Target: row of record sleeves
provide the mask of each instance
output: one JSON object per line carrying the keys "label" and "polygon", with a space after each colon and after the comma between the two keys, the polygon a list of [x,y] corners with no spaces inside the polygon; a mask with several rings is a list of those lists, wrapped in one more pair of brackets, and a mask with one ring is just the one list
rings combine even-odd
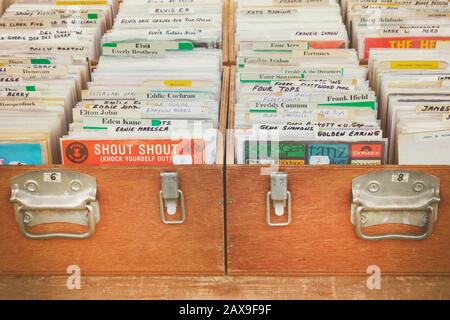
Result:
{"label": "row of record sleeves", "polygon": [[259,0],[238,0],[235,5],[236,91],[233,103],[234,143],[235,162],[239,164],[301,165],[332,164],[376,165],[385,164],[450,164],[450,89],[449,74],[450,8],[447,1],[375,0],[343,0],[340,4],[333,0],[305,1],[293,1],[283,5],[279,2]]}
{"label": "row of record sleeves", "polygon": [[[394,164],[450,164],[450,27],[448,1],[375,0],[297,0],[293,1],[243,0],[232,2],[215,0],[84,0],[19,0],[2,2],[0,22],[0,164],[143,165],[180,165],[220,163],[226,119],[220,117],[228,107],[232,109],[232,137],[234,141],[234,162],[240,164],[326,165],[331,164],[367,165]],[[236,73],[231,76],[233,92],[228,91],[229,79],[223,75],[229,64],[224,53],[228,46],[235,48]],[[227,103],[226,95],[236,97]]]}

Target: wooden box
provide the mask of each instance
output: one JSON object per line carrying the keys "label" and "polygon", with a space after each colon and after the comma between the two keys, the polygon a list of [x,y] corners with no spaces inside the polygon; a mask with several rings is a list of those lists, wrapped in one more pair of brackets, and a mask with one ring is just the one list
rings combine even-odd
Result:
{"label": "wooden box", "polygon": [[[270,168],[256,165],[234,165],[234,148],[232,132],[228,132],[227,139],[226,190],[227,200],[227,270],[230,275],[246,275],[357,274],[365,274],[375,266],[384,274],[438,275],[450,274],[450,166],[423,166],[415,167],[393,166],[280,166],[278,172],[288,173],[287,188],[291,195],[292,211],[292,222],[286,226],[269,226],[267,219],[267,194],[271,189]],[[432,175],[440,179],[440,200],[438,215],[431,237],[421,241],[401,240],[385,240],[375,241],[363,240],[358,237],[350,218],[352,199],[352,179],[374,172],[382,172],[387,170],[401,171],[410,170],[417,171]],[[230,89],[229,127],[233,128],[235,91],[234,74],[232,70]],[[377,226],[376,233],[392,233],[391,226]],[[398,232],[417,232],[402,226]]]}
{"label": "wooden box", "polygon": [[[110,167],[56,166],[40,167],[35,166],[5,167],[0,168],[0,255],[0,275],[52,275],[65,274],[68,267],[74,265],[79,267],[83,275],[131,275],[135,274],[158,275],[224,275],[224,205],[223,182],[224,139],[219,137],[217,161],[217,165],[185,166],[166,166]],[[14,207],[10,200],[11,194],[11,178],[30,172],[45,170],[51,172],[56,169],[63,169],[87,174],[95,178],[97,183],[97,198],[101,217],[92,236],[86,239],[73,239],[57,238],[42,240],[30,239],[21,234],[15,215]],[[163,223],[160,213],[161,172],[174,172],[178,174],[179,188],[183,192],[186,216],[185,223],[169,225]],[[228,68],[224,66],[220,126],[220,132],[224,131],[226,124],[229,72]],[[34,227],[37,233],[52,232],[69,229],[73,232],[82,232],[72,225],[53,223]],[[178,201],[178,211],[181,205]]]}

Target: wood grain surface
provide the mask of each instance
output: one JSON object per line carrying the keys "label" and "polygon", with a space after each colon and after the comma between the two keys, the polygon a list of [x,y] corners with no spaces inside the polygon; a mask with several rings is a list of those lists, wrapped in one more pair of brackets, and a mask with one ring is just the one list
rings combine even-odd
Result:
{"label": "wood grain surface", "polygon": [[69,290],[66,286],[67,276],[52,277],[9,277],[1,276],[0,281],[0,299],[182,299],[278,299],[282,300],[305,299],[411,299],[418,300],[441,299],[450,300],[450,277],[398,277],[382,276],[380,291],[367,289],[367,276],[299,277],[147,277],[143,276],[121,277],[81,277],[81,290]]}
{"label": "wood grain surface", "polygon": [[230,53],[229,45],[230,24],[229,18],[230,14],[230,0],[225,0],[223,1],[222,22],[222,47],[223,65],[229,65],[230,59],[229,53]]}
{"label": "wood grain surface", "polygon": [[236,34],[236,20],[235,18],[236,4],[234,0],[228,0],[228,6],[227,4],[228,12],[227,27],[228,41],[228,65],[236,65],[237,55]]}
{"label": "wood grain surface", "polygon": [[[220,275],[224,273],[224,228],[223,205],[223,166],[162,167],[131,167],[127,168],[103,167],[64,167],[68,169],[89,174],[97,178],[98,198],[100,204],[101,220],[93,237],[85,240],[56,239],[48,240],[30,240],[20,234],[14,217],[13,206],[10,202],[10,178],[29,171],[45,169],[41,167],[4,167],[0,169],[0,257],[0,274],[65,274],[67,267],[71,265],[78,265],[86,275],[128,275],[137,274],[160,275],[186,274],[199,275]],[[186,206],[186,223],[182,225],[166,225],[161,222],[159,200],[159,194],[161,187],[160,172],[175,171],[179,174],[180,187],[184,193]]]}
{"label": "wood grain surface", "polygon": [[217,145],[216,164],[222,164],[223,166],[225,160],[226,132],[228,116],[229,93],[230,77],[230,67],[224,66],[222,69],[222,82],[221,99],[219,115],[219,132],[218,136]]}
{"label": "wood grain surface", "polygon": [[368,167],[335,166],[313,167],[309,166],[289,167],[282,167],[278,170],[288,173],[288,188],[292,195],[292,224],[286,227],[269,227],[266,222],[266,195],[270,187],[268,172],[263,170],[261,166],[248,166],[228,165],[226,172],[227,190],[228,272],[233,275],[242,274],[248,275],[317,274],[364,274],[370,265],[379,265],[383,274],[450,274],[450,170],[449,166],[437,167],[401,167],[420,171],[437,176],[441,181],[441,202],[439,208],[439,215],[431,238],[421,241],[394,240],[376,241],[365,241],[356,237],[354,227],[350,221],[351,185],[353,178],[372,172],[390,169],[400,169],[400,167]]}
{"label": "wood grain surface", "polygon": [[227,128],[228,128],[226,136],[226,163],[227,165],[235,163],[235,155],[234,132],[234,118],[236,99],[236,66],[230,66],[229,69],[229,78],[230,76],[229,91],[228,102],[229,104],[228,109]]}

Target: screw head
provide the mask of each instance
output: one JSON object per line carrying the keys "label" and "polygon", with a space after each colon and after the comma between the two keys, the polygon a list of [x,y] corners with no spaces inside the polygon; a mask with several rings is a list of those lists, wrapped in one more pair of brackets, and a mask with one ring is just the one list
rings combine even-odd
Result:
{"label": "screw head", "polygon": [[361,224],[363,224],[363,225],[367,223],[367,217],[365,215],[361,215]]}
{"label": "screw head", "polygon": [[374,193],[378,192],[380,189],[380,185],[376,182],[371,182],[368,187],[369,192]]}
{"label": "screw head", "polygon": [[23,218],[24,223],[27,224],[31,222],[32,218],[33,217],[29,214],[25,214]]}
{"label": "screw head", "polygon": [[420,192],[424,190],[425,188],[424,183],[422,182],[418,182],[414,184],[414,189],[416,192]]}
{"label": "screw head", "polygon": [[25,183],[25,187],[27,191],[32,192],[34,192],[38,190],[38,183],[36,181],[30,180]]}
{"label": "screw head", "polygon": [[73,181],[71,184],[71,188],[73,191],[77,191],[81,190],[82,186],[81,182],[79,181]]}

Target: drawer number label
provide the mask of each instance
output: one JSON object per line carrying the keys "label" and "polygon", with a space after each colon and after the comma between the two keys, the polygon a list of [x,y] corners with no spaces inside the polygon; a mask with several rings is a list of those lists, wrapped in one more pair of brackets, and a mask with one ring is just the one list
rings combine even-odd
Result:
{"label": "drawer number label", "polygon": [[44,174],[44,182],[57,183],[61,183],[61,173],[57,172],[47,172],[45,173]]}
{"label": "drawer number label", "polygon": [[397,173],[392,175],[392,180],[390,181],[397,183],[408,183],[409,181],[409,173]]}

